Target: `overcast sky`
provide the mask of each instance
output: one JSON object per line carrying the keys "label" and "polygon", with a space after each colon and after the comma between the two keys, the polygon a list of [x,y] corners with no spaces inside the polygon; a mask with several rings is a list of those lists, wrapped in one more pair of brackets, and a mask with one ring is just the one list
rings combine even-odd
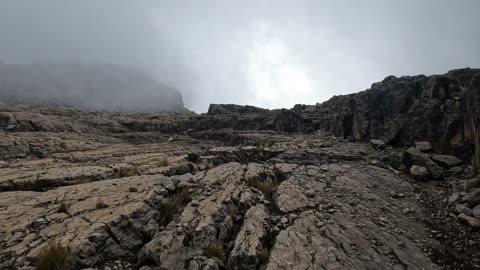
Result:
{"label": "overcast sky", "polygon": [[102,0],[0,0],[0,61],[11,63],[23,63],[42,61],[71,61],[113,63],[137,68],[147,72],[159,81],[176,87],[183,93],[186,106],[198,112],[204,112],[210,103],[225,103],[248,104],[270,108],[291,107],[297,103],[315,104],[335,95],[361,91],[388,75],[406,75],[444,73],[453,68],[480,67],[480,0],[401,0],[300,1],[260,0],[190,0],[152,1]]}

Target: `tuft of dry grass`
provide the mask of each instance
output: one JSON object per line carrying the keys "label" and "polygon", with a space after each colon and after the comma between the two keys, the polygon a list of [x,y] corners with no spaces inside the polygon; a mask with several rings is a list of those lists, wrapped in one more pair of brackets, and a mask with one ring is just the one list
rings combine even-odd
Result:
{"label": "tuft of dry grass", "polygon": [[231,203],[228,203],[227,206],[227,210],[230,216],[233,218],[236,216],[238,209],[235,205],[236,204]]}
{"label": "tuft of dry grass", "polygon": [[100,198],[99,198],[96,203],[96,209],[101,209],[106,208],[109,206]]}
{"label": "tuft of dry grass", "polygon": [[67,213],[68,215],[68,208],[69,208],[68,206],[65,202],[61,202],[57,211],[59,213]]}
{"label": "tuft of dry grass", "polygon": [[213,168],[216,167],[213,161],[214,160],[209,160],[205,159],[201,161],[200,165],[203,165],[205,168],[205,170],[208,170]]}
{"label": "tuft of dry grass", "polygon": [[140,174],[137,165],[132,166],[134,167],[124,169],[120,169],[118,176],[119,178],[128,177],[136,176]]}
{"label": "tuft of dry grass", "polygon": [[266,248],[264,248],[257,254],[260,265],[264,265],[269,260],[270,254],[269,250]]}
{"label": "tuft of dry grass", "polygon": [[62,246],[59,242],[52,242],[49,246],[45,247],[40,254],[36,257],[36,270],[65,270],[70,269],[70,250],[66,247]]}
{"label": "tuft of dry grass", "polygon": [[256,179],[249,181],[249,185],[261,191],[265,196],[270,197],[272,194],[275,187],[275,185],[272,181],[268,180],[264,181],[260,181]]}
{"label": "tuft of dry grass", "polygon": [[161,221],[160,223],[164,226],[166,226],[171,221],[178,210],[188,199],[189,195],[189,192],[187,188],[185,188],[180,191],[174,197],[170,198],[167,202],[163,203],[160,209],[160,213],[162,217]]}
{"label": "tuft of dry grass", "polygon": [[206,250],[206,256],[211,257],[211,258],[214,257],[220,259],[222,262],[223,260],[223,254],[224,252],[222,243],[216,240],[210,242]]}
{"label": "tuft of dry grass", "polygon": [[170,163],[167,157],[163,157],[159,162],[159,166],[169,166],[170,164]]}

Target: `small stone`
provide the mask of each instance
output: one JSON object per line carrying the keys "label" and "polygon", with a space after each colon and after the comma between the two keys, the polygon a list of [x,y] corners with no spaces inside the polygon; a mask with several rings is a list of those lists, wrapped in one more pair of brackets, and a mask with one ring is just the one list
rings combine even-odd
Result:
{"label": "small stone", "polygon": [[415,148],[420,151],[422,152],[426,152],[432,150],[432,147],[430,143],[426,141],[419,141],[421,142],[416,142],[415,144]]}
{"label": "small stone", "polygon": [[40,218],[35,220],[31,223],[31,228],[35,230],[39,228],[43,225],[47,223],[47,222],[44,218]]}
{"label": "small stone", "polygon": [[166,177],[162,177],[160,181],[162,186],[169,191],[174,191],[177,183],[176,183],[171,179]]}
{"label": "small stone", "polygon": [[480,188],[478,188],[467,194],[463,197],[463,201],[470,207],[473,207],[480,204]]}
{"label": "small stone", "polygon": [[289,215],[288,219],[289,223],[291,223],[296,219],[298,218],[298,215],[294,214],[290,214],[292,215]]}
{"label": "small stone", "polygon": [[315,191],[313,190],[307,190],[305,193],[306,196],[311,198],[315,197]]}
{"label": "small stone", "polygon": [[427,169],[427,168],[415,165],[413,165],[410,169],[410,173],[413,179],[417,180],[418,181],[424,181],[428,180],[429,173]]}
{"label": "small stone", "polygon": [[199,206],[199,202],[196,200],[192,200],[190,204],[193,206]]}
{"label": "small stone", "polygon": [[193,177],[191,173],[185,173],[187,174],[180,175],[176,175],[171,177],[172,182],[177,183],[178,186],[178,183],[185,182],[189,183],[193,182]]}
{"label": "small stone", "polygon": [[448,204],[450,205],[454,203],[459,200],[460,194],[458,192],[454,192],[449,198],[448,200]]}
{"label": "small stone", "polygon": [[468,216],[464,214],[460,214],[458,217],[461,222],[475,228],[480,228],[480,220],[476,218]]}
{"label": "small stone", "polygon": [[480,177],[478,177],[476,178],[467,180],[465,184],[465,190],[469,190],[471,189],[480,187]]}
{"label": "small stone", "polygon": [[283,224],[289,223],[288,222],[288,218],[286,217],[282,217],[281,221],[279,221]]}
{"label": "small stone", "polygon": [[336,212],[337,211],[333,208],[331,208],[326,211],[331,214],[332,214]]}
{"label": "small stone", "polygon": [[453,156],[445,155],[433,155],[431,159],[439,165],[445,168],[450,168],[458,165],[461,164],[462,161],[459,159]]}
{"label": "small stone", "polygon": [[[187,188],[194,187],[197,185],[193,183],[183,182],[179,182],[181,183],[178,183],[177,187],[180,188]],[[207,192],[206,195],[209,195],[207,196],[211,195],[211,192]]]}
{"label": "small stone", "polygon": [[385,142],[382,140],[377,139],[373,139],[369,141],[375,150],[385,150]]}
{"label": "small stone", "polygon": [[475,218],[480,218],[480,205],[477,205],[477,206],[473,208],[472,213]]}
{"label": "small stone", "polygon": [[468,216],[471,216],[473,212],[472,209],[471,209],[466,206],[461,204],[457,204],[455,207],[456,212],[459,214],[464,214]]}

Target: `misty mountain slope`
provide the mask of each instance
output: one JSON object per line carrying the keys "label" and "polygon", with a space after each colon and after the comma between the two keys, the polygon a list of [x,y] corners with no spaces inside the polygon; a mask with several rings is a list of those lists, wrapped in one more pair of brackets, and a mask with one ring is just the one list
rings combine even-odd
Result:
{"label": "misty mountain slope", "polygon": [[158,83],[147,75],[139,71],[115,65],[94,64],[56,63],[21,64],[0,64],[0,102],[8,104],[21,103],[25,104],[55,106],[64,106],[92,110],[121,111],[184,111],[182,94],[174,88]]}

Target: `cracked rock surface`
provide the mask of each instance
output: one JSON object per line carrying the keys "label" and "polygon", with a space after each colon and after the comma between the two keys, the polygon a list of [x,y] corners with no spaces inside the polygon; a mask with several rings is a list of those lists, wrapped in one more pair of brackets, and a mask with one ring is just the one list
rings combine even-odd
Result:
{"label": "cracked rock surface", "polygon": [[[3,112],[19,130],[3,130],[0,154],[0,269],[34,269],[36,257],[53,241],[71,249],[71,269],[191,269],[393,269],[479,269],[480,179],[476,178],[466,179],[471,169],[464,161],[442,153],[405,148],[373,147],[369,142],[357,142],[320,131],[305,133],[279,133],[272,131],[218,129],[186,130],[182,129],[191,119],[184,115],[144,115],[45,110],[23,111],[18,108]],[[278,119],[271,123],[287,129],[289,123],[297,123],[297,115],[284,113],[291,122]],[[225,107],[231,110],[244,110],[270,118],[270,112],[248,107]],[[28,117],[45,124],[38,131],[21,119]],[[422,167],[424,174],[420,182],[410,173],[413,166]],[[177,134],[167,134],[161,132],[169,127]],[[102,127],[95,130],[92,123],[103,123]],[[212,109],[226,113],[219,104]],[[255,123],[244,123],[253,129]],[[196,116],[202,121],[208,116]],[[57,123],[66,120],[69,124]]]}

